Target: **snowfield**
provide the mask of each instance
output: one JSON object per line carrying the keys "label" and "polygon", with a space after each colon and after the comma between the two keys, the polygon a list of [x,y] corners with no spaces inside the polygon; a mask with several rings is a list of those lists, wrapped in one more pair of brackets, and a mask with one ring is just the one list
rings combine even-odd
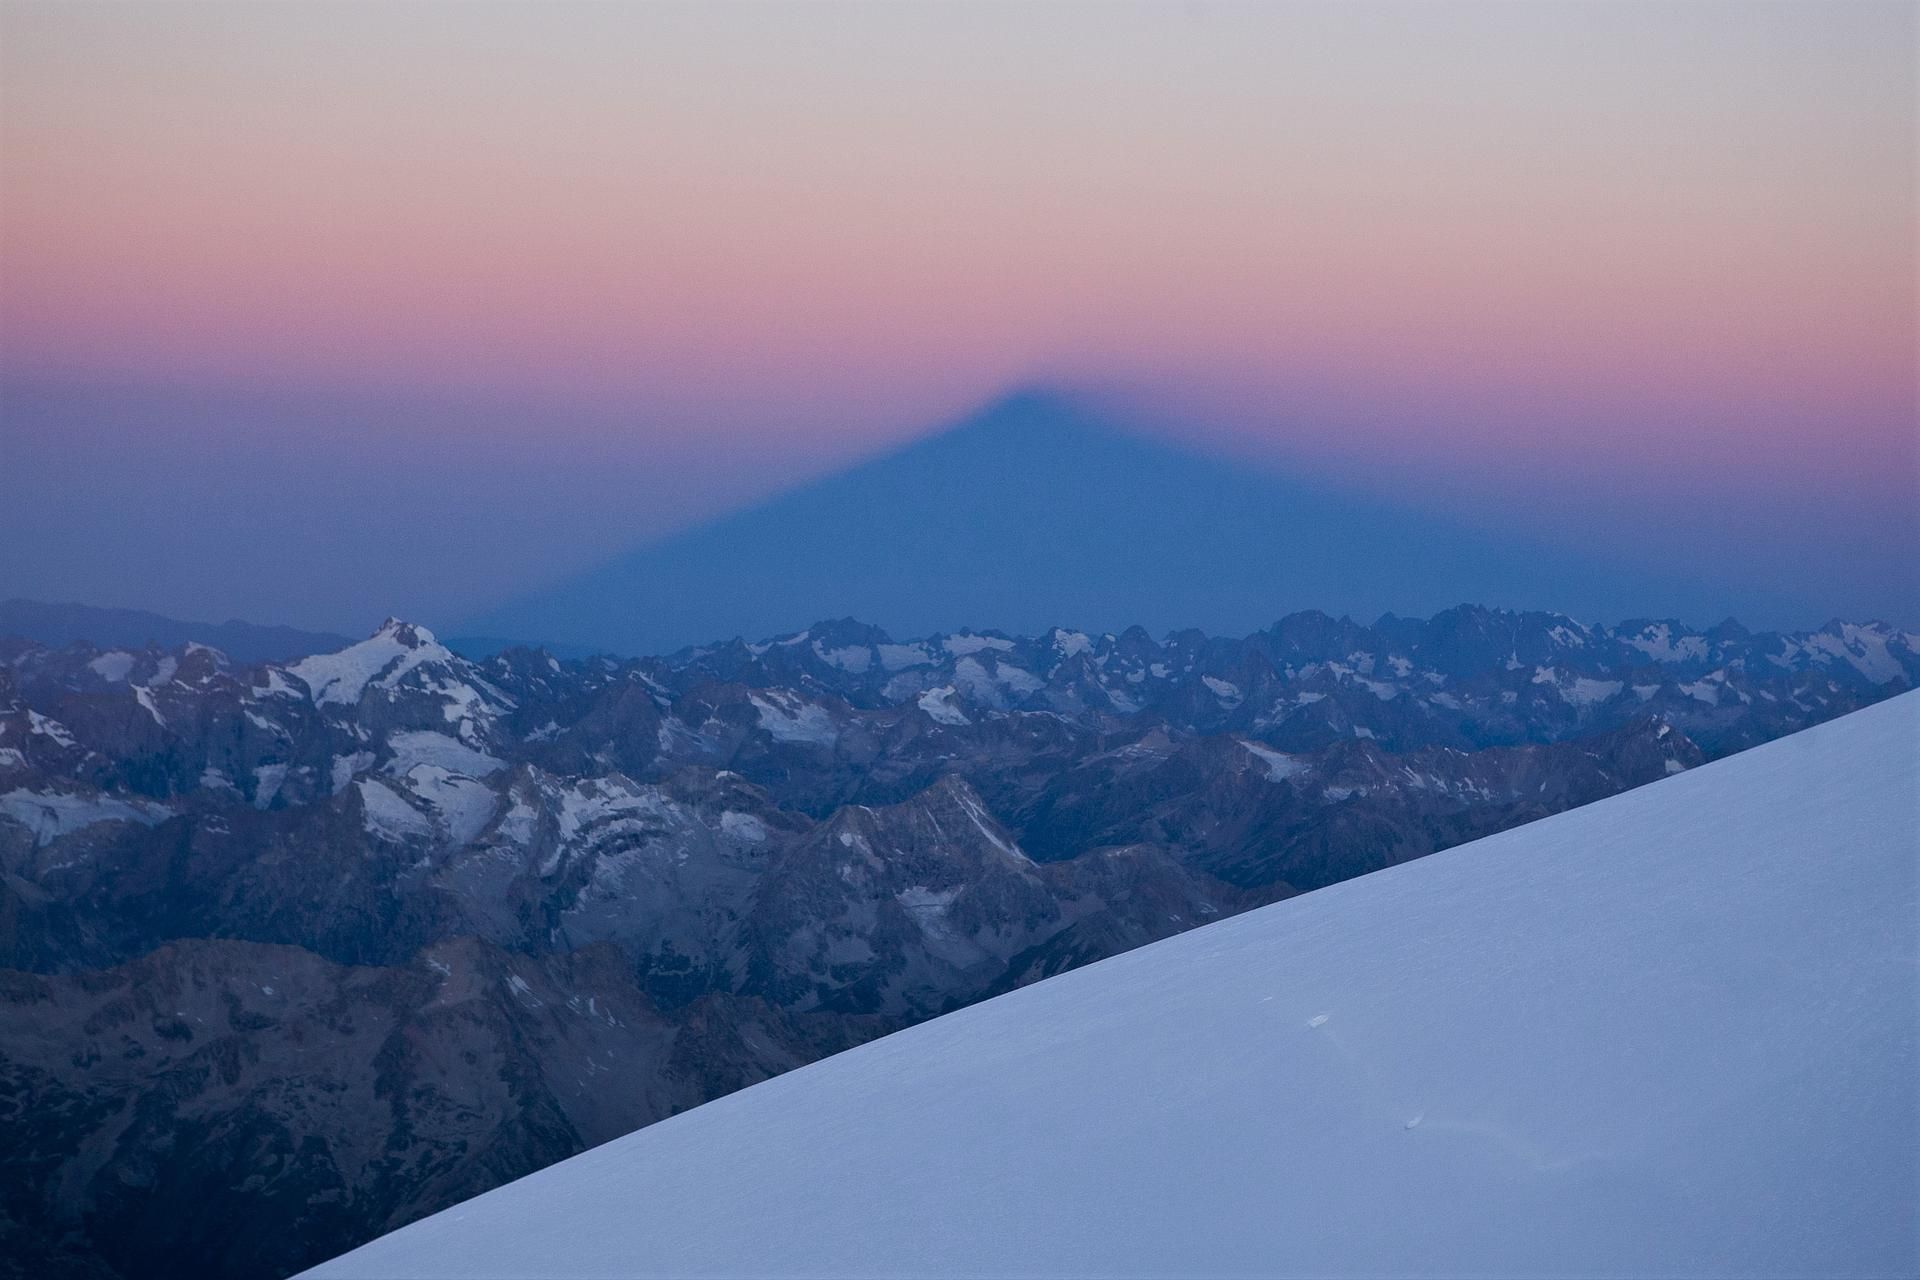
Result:
{"label": "snowfield", "polygon": [[1107,1275],[1910,1275],[1920,1271],[1920,1067],[1916,1058],[1920,693],[1914,693],[1597,804],[1194,931],[941,1018],[692,1110],[405,1228],[307,1274],[328,1277]]}

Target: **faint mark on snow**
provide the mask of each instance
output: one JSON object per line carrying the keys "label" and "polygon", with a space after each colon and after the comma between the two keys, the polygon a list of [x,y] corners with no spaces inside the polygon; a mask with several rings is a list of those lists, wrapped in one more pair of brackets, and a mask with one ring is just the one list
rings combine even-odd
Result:
{"label": "faint mark on snow", "polygon": [[[1588,1164],[1603,1162],[1609,1157],[1604,1149],[1558,1156],[1541,1147],[1524,1133],[1505,1126],[1484,1121],[1452,1120],[1441,1117],[1425,1127],[1431,1132],[1444,1131],[1480,1141],[1493,1150],[1501,1153],[1522,1168],[1541,1173],[1556,1173]],[[1425,1119],[1423,1110],[1405,1126],[1410,1129]]]}

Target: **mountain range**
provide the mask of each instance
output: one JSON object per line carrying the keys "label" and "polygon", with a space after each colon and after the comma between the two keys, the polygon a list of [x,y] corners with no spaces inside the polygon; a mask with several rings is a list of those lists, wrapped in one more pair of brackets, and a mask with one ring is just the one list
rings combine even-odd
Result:
{"label": "mountain range", "polygon": [[1645,620],[1599,627],[1554,614],[1457,607],[1426,619],[1294,613],[1252,634],[945,631],[905,640],[851,618],[649,658],[567,660],[529,648],[468,660],[416,625],[393,619],[364,641],[287,662],[241,663],[213,648],[0,642],[0,1093],[9,1140],[0,1154],[0,1265],[23,1275],[254,1277],[285,1274],[597,1143],[869,1039],[1181,931],[1593,802],[1863,707],[1920,684],[1920,635],[1873,623],[1783,634]]}

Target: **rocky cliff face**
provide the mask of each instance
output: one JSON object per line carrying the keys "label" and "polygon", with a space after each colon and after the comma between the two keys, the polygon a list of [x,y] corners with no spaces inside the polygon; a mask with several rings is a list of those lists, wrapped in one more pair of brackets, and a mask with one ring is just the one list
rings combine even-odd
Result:
{"label": "rocky cliff face", "polygon": [[1295,616],[1251,637],[950,634],[904,643],[850,621],[640,661],[563,661],[524,649],[470,662],[397,620],[359,644],[285,665],[241,666],[203,645],[133,651],[0,642],[0,1104],[0,1253],[22,1274],[268,1276],[298,1268],[419,1215],[683,1108],[919,1019],[1269,900],[1329,884],[1632,787],[1872,702],[1920,682],[1920,637],[1869,624],[1783,637],[1653,622],[1589,628],[1562,617],[1459,609],[1426,621]]}

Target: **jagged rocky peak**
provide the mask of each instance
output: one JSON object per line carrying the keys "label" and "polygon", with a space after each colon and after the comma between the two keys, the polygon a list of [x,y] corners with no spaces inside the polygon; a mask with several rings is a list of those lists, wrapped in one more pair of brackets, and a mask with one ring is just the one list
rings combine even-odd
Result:
{"label": "jagged rocky peak", "polygon": [[375,631],[371,639],[389,638],[406,648],[418,648],[437,644],[434,634],[425,626],[407,621],[395,616],[388,616]]}
{"label": "jagged rocky peak", "polygon": [[188,642],[182,650],[174,678],[186,683],[197,684],[204,683],[228,671],[232,665],[227,655],[216,648],[194,642]]}
{"label": "jagged rocky peak", "polygon": [[816,646],[828,650],[857,646],[865,647],[892,643],[892,637],[882,628],[850,617],[815,622],[802,634]]}

